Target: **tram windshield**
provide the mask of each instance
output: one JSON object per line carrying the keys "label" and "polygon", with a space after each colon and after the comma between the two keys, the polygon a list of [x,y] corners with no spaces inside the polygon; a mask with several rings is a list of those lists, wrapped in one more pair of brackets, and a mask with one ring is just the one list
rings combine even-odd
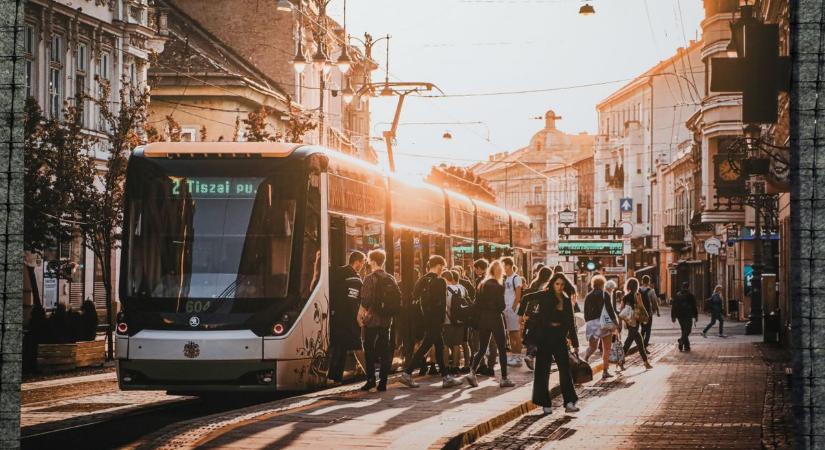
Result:
{"label": "tram windshield", "polygon": [[[152,170],[140,175],[129,197],[128,231],[129,235],[128,295],[140,298],[190,298],[213,299],[286,297],[297,206],[300,186],[306,187],[306,181],[300,182],[300,171],[279,171],[259,176],[220,176],[207,172],[203,175],[186,171]],[[252,171],[244,174],[257,175]]]}

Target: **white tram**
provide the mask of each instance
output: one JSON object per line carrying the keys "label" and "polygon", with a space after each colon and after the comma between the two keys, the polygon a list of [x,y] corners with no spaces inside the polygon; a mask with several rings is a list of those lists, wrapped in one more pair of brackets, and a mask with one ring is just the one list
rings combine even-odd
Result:
{"label": "white tram", "polygon": [[[317,146],[276,143],[219,143],[155,143],[136,149],[130,160],[127,174],[119,292],[124,307],[118,318],[116,337],[119,385],[124,390],[166,390],[179,392],[304,390],[324,385],[327,364],[329,285],[329,267],[345,264],[349,251],[382,248],[388,253],[387,268],[399,278],[406,303],[429,255],[439,254],[470,272],[474,258],[513,255],[523,274],[529,274],[530,223],[527,217],[426,184],[415,185],[388,175],[373,165]],[[401,316],[394,331],[398,343],[408,342],[411,326]]]}

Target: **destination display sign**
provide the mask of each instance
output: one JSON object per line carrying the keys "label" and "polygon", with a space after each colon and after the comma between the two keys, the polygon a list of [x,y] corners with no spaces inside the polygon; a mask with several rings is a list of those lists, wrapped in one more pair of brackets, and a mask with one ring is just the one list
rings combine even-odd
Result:
{"label": "destination display sign", "polygon": [[212,177],[188,178],[170,177],[172,184],[172,196],[179,197],[179,196],[188,195],[194,198],[227,198],[250,197],[254,198],[257,192],[257,188],[262,179],[260,178],[246,178]]}
{"label": "destination display sign", "polygon": [[613,236],[624,235],[622,227],[559,227],[559,235],[562,236],[566,235],[585,236]]}
{"label": "destination display sign", "polygon": [[558,252],[560,256],[621,256],[623,246],[621,240],[568,240],[558,242]]}

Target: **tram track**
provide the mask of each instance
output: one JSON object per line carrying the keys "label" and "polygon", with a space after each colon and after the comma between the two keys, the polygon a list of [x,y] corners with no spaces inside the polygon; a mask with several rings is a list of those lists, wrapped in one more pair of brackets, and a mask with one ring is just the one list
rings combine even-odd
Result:
{"label": "tram track", "polygon": [[63,427],[49,427],[33,426],[22,429],[21,444],[22,449],[73,448],[94,449],[106,449],[127,446],[148,434],[175,423],[270,401],[287,398],[299,394],[292,391],[268,395],[240,395],[233,393],[220,397],[216,396],[187,398],[183,398],[166,402],[151,404],[109,417],[105,417],[80,424],[70,423]]}

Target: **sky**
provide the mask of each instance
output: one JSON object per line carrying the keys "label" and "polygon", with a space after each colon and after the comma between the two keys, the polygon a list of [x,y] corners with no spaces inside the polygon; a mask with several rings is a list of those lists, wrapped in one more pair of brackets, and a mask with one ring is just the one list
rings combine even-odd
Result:
{"label": "sky", "polygon": [[[565,133],[597,132],[596,104],[634,77],[675,53],[676,49],[699,37],[703,13],[702,0],[591,0],[597,14],[583,17],[577,11],[585,2],[578,0],[347,0],[347,33],[361,38],[366,30],[376,38],[390,33],[389,68],[390,80],[434,82],[446,95],[483,94],[528,90],[549,90],[525,94],[443,97],[407,97],[402,112],[395,150],[397,171],[408,176],[425,175],[433,164],[469,165],[497,152],[512,151],[527,145],[532,135],[544,126],[543,115],[550,108],[563,118],[556,125]],[[397,98],[375,98],[371,100],[372,136],[378,136],[390,126]],[[373,73],[373,80],[383,80],[386,61],[384,42],[375,45],[372,54],[381,67]],[[343,0],[332,0],[327,13],[341,24],[343,17]],[[383,162],[387,160],[384,142],[372,142]],[[445,132],[452,134],[452,140],[442,139]]]}

